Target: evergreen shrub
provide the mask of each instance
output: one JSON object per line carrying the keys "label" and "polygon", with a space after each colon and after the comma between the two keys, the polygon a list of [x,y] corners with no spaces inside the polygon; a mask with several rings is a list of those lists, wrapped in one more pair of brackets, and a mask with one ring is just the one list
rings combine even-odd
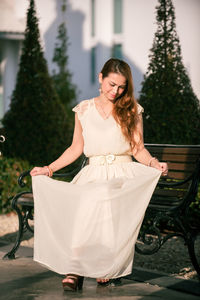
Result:
{"label": "evergreen shrub", "polygon": [[140,104],[144,107],[144,138],[146,143],[158,143],[181,144],[200,144],[200,114],[199,101],[194,93],[186,70],[182,62],[181,49],[178,36],[176,32],[175,17],[174,7],[171,0],[159,0],[159,5],[156,7],[157,11],[157,30],[154,37],[153,46],[150,52],[150,62],[142,84],[141,93],[139,99]]}
{"label": "evergreen shrub", "polygon": [[72,107],[75,106],[76,102],[77,92],[77,88],[72,82],[72,75],[68,67],[68,60],[69,58],[67,54],[68,46],[69,45],[66,26],[65,27],[65,23],[63,23],[59,25],[58,30],[57,40],[55,46],[53,60],[56,66],[56,71],[54,68],[52,77],[57,94],[65,109],[67,116],[71,121],[71,125],[73,125],[74,115],[72,111]]}
{"label": "evergreen shrub", "polygon": [[67,118],[65,110],[57,95],[51,78],[48,73],[47,65],[40,43],[40,39],[38,25],[38,21],[36,15],[34,0],[30,0],[30,6],[27,13],[27,24],[25,34],[17,79],[16,86],[11,99],[10,109],[5,115],[2,121],[5,131],[6,140],[4,150],[4,155],[8,157],[15,157],[20,159],[29,161],[29,163],[36,165],[43,165],[48,164],[57,158],[71,142],[72,133]]}
{"label": "evergreen shrub", "polygon": [[[9,212],[11,209],[11,200],[15,194],[22,191],[22,188],[20,188],[17,182],[18,177],[23,171],[31,169],[32,167],[27,161],[12,159],[14,158],[7,158],[0,156],[0,214]],[[30,186],[31,182],[31,178],[27,176],[26,180],[29,186]]]}

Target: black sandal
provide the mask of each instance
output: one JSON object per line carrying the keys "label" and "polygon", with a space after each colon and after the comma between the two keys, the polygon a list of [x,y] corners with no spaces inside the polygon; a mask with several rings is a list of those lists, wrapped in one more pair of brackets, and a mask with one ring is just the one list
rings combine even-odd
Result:
{"label": "black sandal", "polygon": [[122,278],[114,278],[116,279],[111,279],[105,282],[97,282],[99,286],[105,287],[106,286],[110,285],[114,287],[119,286],[122,284],[121,279]]}
{"label": "black sandal", "polygon": [[72,274],[67,274],[66,280],[67,279],[71,279],[73,282],[62,281],[62,283],[64,291],[76,291],[77,289],[80,290],[82,289],[84,278],[83,276],[80,276]]}
{"label": "black sandal", "polygon": [[114,287],[122,285],[121,278],[114,278],[116,279],[111,279],[110,281],[110,285]]}

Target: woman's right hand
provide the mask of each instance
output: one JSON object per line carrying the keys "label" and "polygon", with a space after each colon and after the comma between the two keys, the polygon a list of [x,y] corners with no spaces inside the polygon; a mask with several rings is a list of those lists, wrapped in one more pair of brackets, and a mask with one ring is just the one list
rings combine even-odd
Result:
{"label": "woman's right hand", "polygon": [[30,175],[32,176],[43,175],[47,175],[47,176],[49,175],[49,171],[47,167],[45,166],[43,167],[35,167],[30,171]]}

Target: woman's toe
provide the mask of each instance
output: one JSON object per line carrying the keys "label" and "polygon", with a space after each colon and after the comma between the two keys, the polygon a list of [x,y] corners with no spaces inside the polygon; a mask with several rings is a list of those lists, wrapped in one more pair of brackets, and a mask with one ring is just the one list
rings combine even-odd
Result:
{"label": "woman's toe", "polygon": [[67,282],[68,283],[72,283],[73,285],[74,281],[74,280],[66,277],[66,278],[62,280],[63,283]]}
{"label": "woman's toe", "polygon": [[99,278],[95,280],[99,283],[105,283],[109,281],[109,279],[99,279]]}

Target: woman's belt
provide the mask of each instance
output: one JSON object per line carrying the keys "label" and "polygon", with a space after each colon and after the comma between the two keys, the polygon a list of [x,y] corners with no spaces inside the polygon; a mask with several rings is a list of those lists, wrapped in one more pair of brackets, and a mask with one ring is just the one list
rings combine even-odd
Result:
{"label": "woman's belt", "polygon": [[92,165],[107,165],[119,163],[130,162],[132,161],[132,157],[129,155],[120,155],[108,154],[110,155],[105,155],[93,156],[89,157],[89,164]]}

